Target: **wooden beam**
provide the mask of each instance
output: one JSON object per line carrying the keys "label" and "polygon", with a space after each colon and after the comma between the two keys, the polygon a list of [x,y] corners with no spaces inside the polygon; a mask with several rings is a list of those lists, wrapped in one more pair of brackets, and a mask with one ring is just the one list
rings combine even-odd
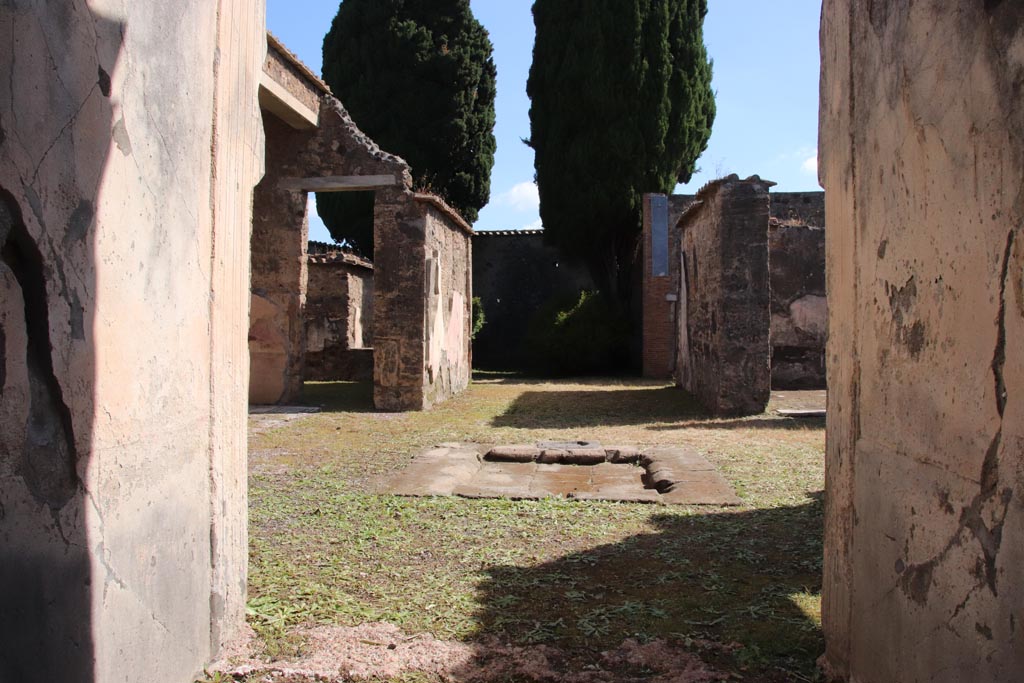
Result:
{"label": "wooden beam", "polygon": [[344,192],[369,191],[398,185],[395,175],[367,175],[365,176],[334,176],[303,178],[284,178],[278,183],[281,189],[296,191],[319,192]]}

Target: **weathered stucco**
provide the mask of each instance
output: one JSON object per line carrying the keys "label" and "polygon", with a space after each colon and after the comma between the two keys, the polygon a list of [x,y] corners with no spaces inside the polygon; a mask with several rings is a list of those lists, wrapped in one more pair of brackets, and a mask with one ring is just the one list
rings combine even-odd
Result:
{"label": "weathered stucco", "polygon": [[463,230],[447,215],[428,202],[425,206],[427,269],[425,319],[424,323],[426,354],[426,362],[424,368],[425,408],[442,402],[465,389],[469,383],[471,374],[470,355],[472,281],[472,250],[471,233]]}
{"label": "weathered stucco", "polygon": [[744,181],[733,175],[705,186],[677,223],[679,250],[672,256],[681,260],[678,321],[677,380],[680,386],[693,394],[711,413],[725,415],[754,414],[764,412],[770,393],[769,292],[767,238],[769,219],[769,183],[755,176]]}
{"label": "weathered stucco", "polygon": [[189,682],[242,621],[246,576],[245,414],[248,241],[252,189],[262,170],[262,139],[256,102],[263,53],[263,4],[257,0],[183,1],[172,4],[69,0],[5,3],[0,10],[0,34],[10,37],[0,57],[0,248],[0,644],[0,672],[4,680],[111,681],[126,679]]}
{"label": "weathered stucco", "polygon": [[827,192],[827,245],[829,297],[827,479],[823,620],[828,649],[822,662],[833,675],[861,683],[901,681],[1017,681],[1024,670],[1024,581],[1024,233],[1024,102],[1024,7],[1014,2],[863,3],[852,0],[825,0],[822,25],[821,177]]}

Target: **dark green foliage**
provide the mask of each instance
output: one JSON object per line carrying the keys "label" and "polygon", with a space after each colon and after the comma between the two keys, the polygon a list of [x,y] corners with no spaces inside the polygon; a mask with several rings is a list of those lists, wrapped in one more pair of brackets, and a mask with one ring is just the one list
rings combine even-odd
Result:
{"label": "dark green foliage", "polygon": [[316,201],[317,211],[334,240],[339,243],[343,241],[367,258],[373,260],[373,221],[375,192],[328,192],[317,194]]}
{"label": "dark green foliage", "polygon": [[537,32],[528,90],[531,100],[531,144],[536,154],[536,174],[546,239],[569,257],[583,258],[602,287],[626,300],[640,231],[643,192],[670,192],[678,182],[687,182],[695,171],[695,162],[706,147],[715,113],[710,64],[703,41],[703,20],[707,10],[706,0],[535,0],[533,11]]}
{"label": "dark green foliage", "polygon": [[[350,113],[358,126],[385,150],[400,156],[410,164],[416,186],[440,195],[471,223],[489,199],[491,170],[496,146],[494,135],[496,74],[489,35],[471,13],[469,0],[343,0],[323,44],[323,78]],[[319,213],[335,239],[350,237],[364,253],[372,255],[372,211],[367,211],[366,201],[338,195],[318,198]]]}
{"label": "dark green foliage", "polygon": [[473,297],[471,300],[472,305],[471,310],[472,315],[471,320],[471,332],[470,339],[474,339],[484,326],[486,321],[481,297]]}
{"label": "dark green foliage", "polygon": [[556,299],[543,306],[531,320],[524,342],[527,363],[531,370],[547,375],[564,376],[607,373],[621,367],[629,330],[624,312],[616,300],[597,292],[583,291],[577,299]]}

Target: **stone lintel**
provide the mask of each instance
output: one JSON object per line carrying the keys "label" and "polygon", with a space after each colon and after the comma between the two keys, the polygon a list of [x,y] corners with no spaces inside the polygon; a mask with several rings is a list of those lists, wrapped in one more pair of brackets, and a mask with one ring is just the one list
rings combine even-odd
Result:
{"label": "stone lintel", "polygon": [[345,192],[370,191],[399,185],[400,181],[392,174],[385,175],[363,175],[333,176],[298,178],[283,178],[278,185],[282,189],[292,191],[323,192]]}
{"label": "stone lintel", "polygon": [[259,91],[259,102],[261,108],[270,112],[294,128],[302,130],[315,129],[319,124],[319,113],[314,111],[303,103],[267,73],[262,73]]}

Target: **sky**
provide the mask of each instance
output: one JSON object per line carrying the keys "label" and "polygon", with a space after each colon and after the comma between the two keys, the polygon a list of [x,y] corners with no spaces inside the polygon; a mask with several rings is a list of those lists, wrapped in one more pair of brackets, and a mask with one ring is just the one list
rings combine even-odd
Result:
{"label": "sky", "polygon": [[[777,183],[776,191],[817,191],[817,123],[819,67],[818,28],[821,0],[779,0],[770,3],[747,0],[709,0],[709,10],[705,23],[705,42],[714,64],[713,87],[716,93],[717,114],[708,147],[697,163],[699,171],[687,185],[675,188],[677,193],[693,193],[706,182],[733,172],[743,177],[755,174]],[[525,89],[532,56],[534,33],[531,11],[532,0],[471,0],[472,11],[490,33],[498,75],[495,132],[498,146],[491,181],[491,199],[474,226],[476,230],[540,228],[537,188],[533,183],[533,153],[521,140],[529,137],[529,102]],[[267,0],[267,27],[316,73],[320,74],[322,39],[338,9],[338,0]],[[310,213],[310,240],[330,241],[329,235],[313,209]]]}

